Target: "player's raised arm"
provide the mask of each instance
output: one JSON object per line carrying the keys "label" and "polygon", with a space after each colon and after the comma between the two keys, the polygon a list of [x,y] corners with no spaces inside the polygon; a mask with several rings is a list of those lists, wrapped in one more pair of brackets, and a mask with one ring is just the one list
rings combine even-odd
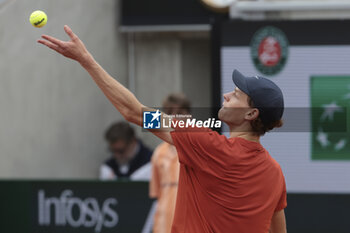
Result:
{"label": "player's raised arm", "polygon": [[[63,28],[70,38],[70,41],[62,41],[47,35],[43,35],[41,39],[38,42],[52,49],[66,57],[75,60],[80,63],[83,67],[90,75],[106,96],[112,103],[127,121],[134,123],[141,126],[143,121],[142,116],[142,112],[146,107],[139,102],[133,93],[132,93],[120,83],[112,77],[95,61],[93,57],[88,51],[82,41],[73,32],[66,24]],[[169,143],[173,144],[171,136],[169,131],[156,131],[158,132],[153,132],[156,136]]]}

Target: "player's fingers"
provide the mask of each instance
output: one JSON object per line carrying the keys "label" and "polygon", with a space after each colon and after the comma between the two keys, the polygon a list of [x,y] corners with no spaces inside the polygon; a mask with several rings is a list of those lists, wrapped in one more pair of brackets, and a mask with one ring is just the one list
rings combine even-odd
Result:
{"label": "player's fingers", "polygon": [[48,41],[44,40],[38,40],[37,42],[42,44],[60,53],[60,49],[59,46],[56,45]]}
{"label": "player's fingers", "polygon": [[53,37],[46,35],[42,35],[41,37],[46,40],[50,41],[50,42],[59,46],[62,46],[63,45],[63,41],[57,39]]}
{"label": "player's fingers", "polygon": [[77,37],[73,32],[71,28],[69,26],[65,25],[64,28],[65,31],[69,37],[73,40],[77,38]]}

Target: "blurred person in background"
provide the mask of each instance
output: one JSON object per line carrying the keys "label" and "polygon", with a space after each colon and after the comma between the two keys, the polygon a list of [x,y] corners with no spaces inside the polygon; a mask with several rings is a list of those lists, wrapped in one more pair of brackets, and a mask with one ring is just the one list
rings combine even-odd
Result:
{"label": "blurred person in background", "polygon": [[151,171],[150,170],[150,159],[153,151],[146,147],[140,140],[136,138],[135,132],[128,122],[121,122],[113,123],[107,130],[105,134],[105,138],[108,144],[108,149],[111,154],[110,158],[106,160],[100,168],[100,180],[113,180],[121,178],[125,178],[133,180],[149,180]]}
{"label": "blurred person in background", "polygon": [[[152,162],[152,173],[150,183],[149,197],[158,199],[157,206],[154,218],[153,233],[170,233],[175,210],[176,197],[178,184],[180,165],[175,146],[172,145],[166,142],[163,142],[156,148],[151,160]],[[190,102],[183,93],[174,93],[167,96],[163,102],[163,112],[169,115],[181,114],[186,115],[190,113]]]}

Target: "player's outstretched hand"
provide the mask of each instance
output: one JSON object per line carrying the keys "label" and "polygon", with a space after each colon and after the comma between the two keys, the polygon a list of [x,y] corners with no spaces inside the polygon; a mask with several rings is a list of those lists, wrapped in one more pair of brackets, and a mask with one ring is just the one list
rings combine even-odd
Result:
{"label": "player's outstretched hand", "polygon": [[82,41],[78,38],[78,36],[74,34],[70,27],[66,26],[65,24],[64,29],[65,31],[70,38],[70,41],[63,41],[47,35],[42,35],[42,39],[39,39],[37,42],[42,44],[52,49],[66,57],[70,58],[77,61],[82,64],[90,55]]}

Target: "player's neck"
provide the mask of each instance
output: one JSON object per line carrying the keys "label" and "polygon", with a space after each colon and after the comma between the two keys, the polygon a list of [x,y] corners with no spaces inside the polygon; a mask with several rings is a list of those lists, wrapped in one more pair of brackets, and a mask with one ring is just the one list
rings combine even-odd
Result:
{"label": "player's neck", "polygon": [[252,141],[260,143],[260,136],[251,131],[253,130],[252,129],[248,129],[245,127],[241,127],[237,126],[235,127],[231,126],[230,129],[230,138],[236,137],[240,137],[250,141]]}

